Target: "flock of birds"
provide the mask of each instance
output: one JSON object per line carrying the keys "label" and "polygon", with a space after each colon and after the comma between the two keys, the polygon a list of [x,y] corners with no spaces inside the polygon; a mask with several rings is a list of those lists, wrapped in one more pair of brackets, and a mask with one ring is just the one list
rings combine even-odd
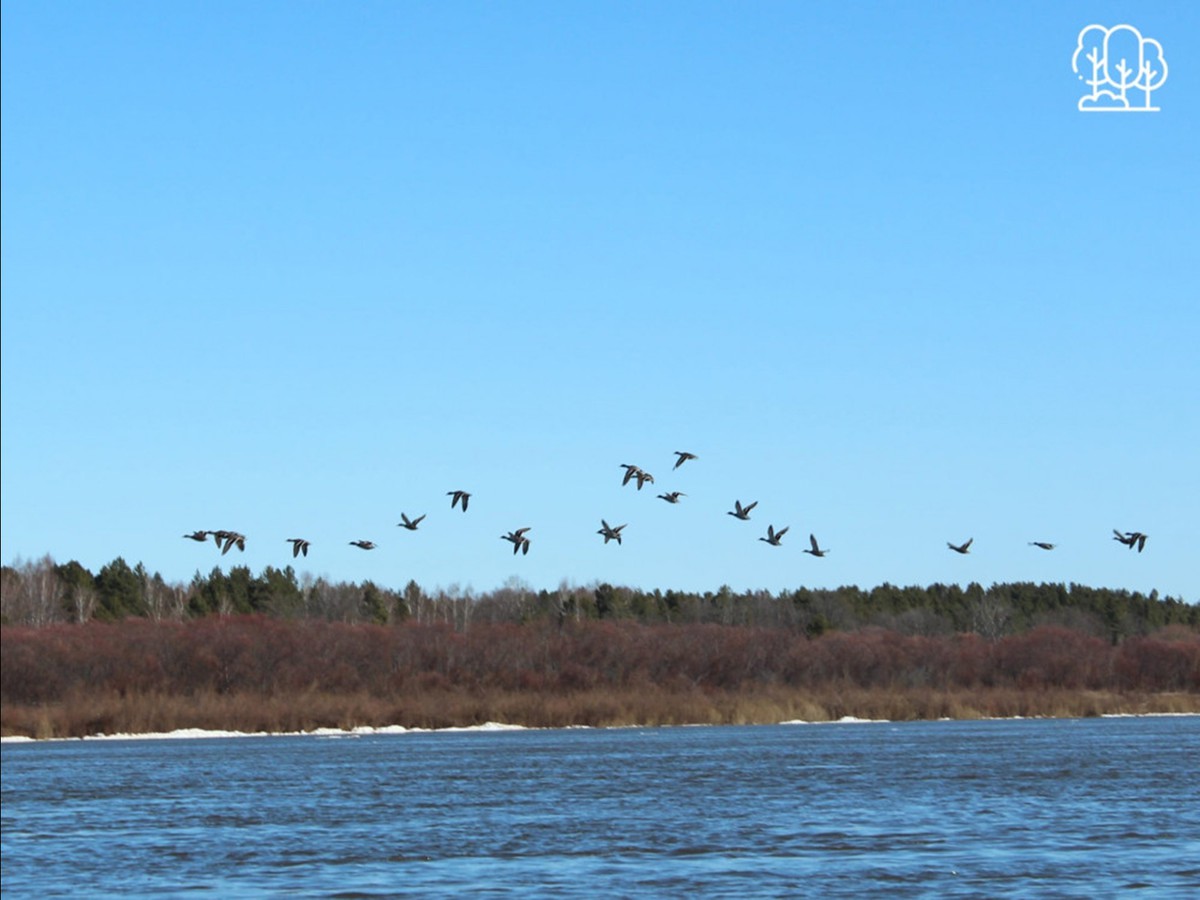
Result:
{"label": "flock of birds", "polygon": [[[210,535],[223,556],[236,546],[240,552],[245,550],[246,537],[242,533],[225,530],[198,530],[182,536],[197,542],[206,542]],[[625,471],[621,483],[623,487],[634,481],[639,492],[647,483],[654,484],[654,476],[636,464],[620,464]],[[513,545],[513,554],[528,554],[532,542],[527,533],[533,529],[526,525],[499,536]],[[1144,549],[1148,536],[1141,532],[1124,532],[1114,529],[1114,539],[1131,549],[1136,547],[1139,553]],[[601,518],[601,527],[597,532],[606,544],[612,541],[622,544],[622,531],[628,524],[612,525]],[[782,546],[782,540],[789,530],[789,525],[776,529],[774,524],[768,524],[766,535],[757,539],[775,547]],[[742,521],[749,521],[751,512],[758,504],[757,500],[744,505],[739,498],[726,514]],[[472,495],[464,489],[448,491],[451,509],[459,508],[465,513]],[[312,542],[301,538],[289,538],[293,558],[307,555]],[[810,533],[809,546],[803,552],[817,558],[825,557],[831,550],[821,547],[815,535]],[[405,513],[400,513],[401,521],[396,526],[415,532],[426,515],[411,518]],[[947,541],[947,547],[958,554],[969,555],[973,537],[960,544]],[[668,491],[656,496],[671,504],[678,504],[686,494],[680,491]],[[672,469],[677,469],[686,462],[698,459],[697,455],[684,451],[674,451],[677,458]],[[363,550],[373,550],[377,546],[373,541],[360,539],[348,543]],[[1057,544],[1045,541],[1030,541],[1029,545],[1048,551],[1053,550]]]}

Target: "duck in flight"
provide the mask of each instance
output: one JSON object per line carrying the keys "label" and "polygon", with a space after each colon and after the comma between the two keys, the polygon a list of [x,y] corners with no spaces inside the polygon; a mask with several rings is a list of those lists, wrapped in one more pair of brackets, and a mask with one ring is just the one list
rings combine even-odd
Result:
{"label": "duck in flight", "polygon": [[810,533],[810,541],[811,549],[806,549],[802,552],[807,553],[819,558],[824,556],[829,552],[829,549],[821,549],[818,544],[818,542],[814,535]]}
{"label": "duck in flight", "polygon": [[225,555],[233,546],[237,546],[238,550],[244,552],[245,546],[245,536],[239,533],[230,531],[221,530],[219,531],[211,532],[214,537],[214,541],[221,549],[221,555]]}
{"label": "duck in flight", "polygon": [[973,537],[960,545],[956,545],[947,541],[947,546],[954,551],[960,554],[967,554],[971,551],[969,549],[973,541]]}
{"label": "duck in flight", "polygon": [[1032,541],[1028,544],[1045,550],[1053,550],[1057,546],[1053,543],[1041,541]]}
{"label": "duck in flight", "polygon": [[1123,534],[1114,528],[1114,538],[1131,549],[1136,545],[1139,553],[1143,550],[1148,536],[1139,532],[1126,532]]}
{"label": "duck in flight", "polygon": [[471,494],[462,490],[454,490],[446,493],[453,498],[451,503],[452,509],[457,505],[461,504],[462,511],[466,513],[469,499]]}
{"label": "duck in flight", "polygon": [[183,535],[182,537],[199,542],[205,542],[210,532],[201,530],[202,531],[196,531],[190,534]]}
{"label": "duck in flight", "polygon": [[621,530],[626,527],[626,524],[615,526],[610,526],[603,518],[601,521],[602,528],[597,533],[603,535],[605,545],[611,540],[616,540],[617,544],[622,544]]}
{"label": "duck in flight", "polygon": [[699,459],[696,455],[689,452],[681,451],[673,451],[678,458],[673,468],[674,469],[678,469],[685,461]]}
{"label": "duck in flight", "polygon": [[524,554],[528,554],[530,543],[530,539],[524,534],[532,528],[529,527],[523,527],[509,533],[500,537],[513,543],[513,553],[515,556],[519,550]]}
{"label": "duck in flight", "polygon": [[424,514],[414,519],[409,519],[406,514],[402,512],[401,514],[402,522],[398,523],[398,527],[402,527],[408,530],[413,531],[417,530],[419,524],[426,516]]}
{"label": "duck in flight", "polygon": [[773,546],[781,546],[781,540],[791,526],[786,526],[778,531],[775,531],[772,525],[768,525],[768,532],[766,537],[760,537],[759,540],[766,542]]}
{"label": "duck in flight", "polygon": [[677,504],[682,496],[686,496],[685,493],[678,491],[674,491],[658,495],[658,499],[662,499],[672,504]]}
{"label": "duck in flight", "polygon": [[349,544],[365,550],[370,550],[375,549],[376,545],[374,542],[367,540],[357,540],[349,542]]}
{"label": "duck in flight", "polygon": [[293,546],[293,556],[294,558],[302,554],[306,557],[308,553],[310,542],[309,540],[292,538],[294,539],[287,539]]}
{"label": "duck in flight", "polygon": [[749,514],[754,507],[757,506],[758,501],[755,501],[743,507],[739,500],[735,500],[735,509],[732,511],[727,511],[727,514],[744,521],[748,521],[750,517]]}
{"label": "duck in flight", "polygon": [[630,464],[620,464],[626,471],[622,481],[622,486],[626,485],[633,479],[637,479],[637,489],[641,490],[645,483],[654,483],[654,479],[652,475],[644,471],[638,466]]}

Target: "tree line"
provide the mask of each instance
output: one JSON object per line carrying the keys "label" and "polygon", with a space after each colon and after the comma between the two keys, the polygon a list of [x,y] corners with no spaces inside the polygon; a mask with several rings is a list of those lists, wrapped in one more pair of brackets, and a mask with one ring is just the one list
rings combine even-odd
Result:
{"label": "tree line", "polygon": [[554,589],[534,589],[515,577],[496,590],[477,592],[454,585],[429,591],[411,580],[400,591],[370,582],[336,582],[269,566],[256,575],[244,566],[195,574],[188,584],[169,583],[158,574],[118,557],[94,574],[75,560],[61,565],[48,556],[0,568],[0,622],[7,625],[45,626],[62,623],[110,622],[133,618],[175,623],[214,616],[254,615],[283,620],[314,620],[352,624],[441,624],[461,633],[478,624],[628,620],[644,624],[715,625],[789,629],[811,637],[878,627],[901,635],[930,636],[971,633],[993,640],[1042,626],[1062,627],[1116,644],[1174,625],[1200,631],[1200,605],[1173,597],[1063,583],[941,584],[902,587],[886,583],[866,590],[853,585],[827,589],[800,588],[773,593],[765,590],[737,592],[724,585],[713,591],[646,590],[603,583],[581,586],[563,583]]}

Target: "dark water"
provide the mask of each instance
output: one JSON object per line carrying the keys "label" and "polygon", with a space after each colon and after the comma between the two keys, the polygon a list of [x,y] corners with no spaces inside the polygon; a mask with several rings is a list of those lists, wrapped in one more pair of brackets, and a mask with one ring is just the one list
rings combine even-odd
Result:
{"label": "dark water", "polygon": [[748,897],[997,897],[1200,896],[1200,717],[403,734],[397,735],[7,743],[3,747],[2,884],[5,895],[293,896]]}

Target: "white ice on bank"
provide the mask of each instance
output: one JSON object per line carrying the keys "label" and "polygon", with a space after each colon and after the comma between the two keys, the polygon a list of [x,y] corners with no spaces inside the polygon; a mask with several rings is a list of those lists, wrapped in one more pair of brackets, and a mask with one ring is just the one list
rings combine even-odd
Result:
{"label": "white ice on bank", "polygon": [[[529,730],[524,726],[493,722],[488,722],[475,726],[450,727],[441,729],[419,728],[407,728],[399,725],[376,727],[361,726],[352,729],[320,728],[309,731],[283,732],[247,732],[199,729],[182,729],[160,733],[129,733],[88,735],[81,738],[55,738],[46,740],[160,740],[214,738],[304,736],[329,737],[358,737],[366,735],[381,735],[456,732],[491,732]],[[0,737],[0,742],[8,743],[27,742],[38,740],[25,736]]]}

